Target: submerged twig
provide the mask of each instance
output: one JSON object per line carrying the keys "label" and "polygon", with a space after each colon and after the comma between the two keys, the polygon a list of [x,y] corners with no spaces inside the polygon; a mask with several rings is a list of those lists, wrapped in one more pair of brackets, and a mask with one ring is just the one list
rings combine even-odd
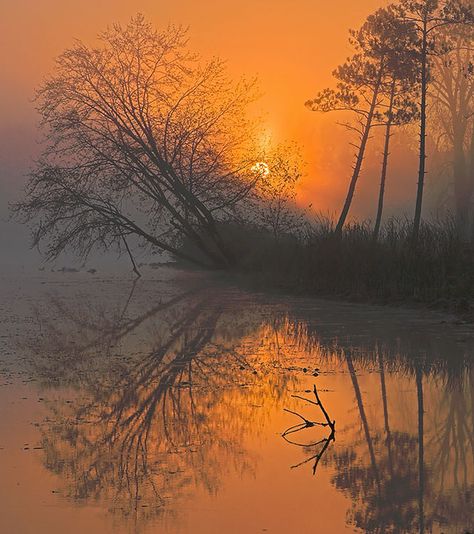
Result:
{"label": "submerged twig", "polygon": [[[318,422],[309,420],[297,412],[287,409],[283,410],[299,417],[303,422],[292,426],[283,432],[282,437],[289,443],[298,446],[308,448],[315,447],[322,444],[322,447],[319,452],[299,463],[290,467],[293,469],[314,460],[313,469],[313,475],[315,474],[318,465],[322,457],[328,448],[331,442],[335,441],[335,420],[331,420],[321,401],[315,384],[313,390],[316,401],[297,395],[292,395],[293,398],[297,398],[319,407],[325,419],[325,422]],[[298,443],[288,438],[289,435],[299,432],[305,429],[315,427],[315,426],[330,427],[330,432],[329,436],[316,442],[308,443]]]}

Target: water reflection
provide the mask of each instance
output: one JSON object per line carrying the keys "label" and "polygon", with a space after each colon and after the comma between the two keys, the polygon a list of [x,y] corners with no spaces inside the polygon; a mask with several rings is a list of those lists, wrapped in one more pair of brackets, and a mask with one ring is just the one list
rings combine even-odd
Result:
{"label": "water reflection", "polygon": [[[278,352],[270,359],[258,359],[238,342],[261,326],[262,320],[256,312],[246,316],[242,309],[237,317],[223,312],[222,301],[201,291],[185,291],[131,318],[126,312],[132,296],[127,299],[125,307],[112,313],[86,305],[84,309],[70,308],[53,299],[49,306],[53,313],[41,315],[42,345],[35,342],[36,357],[33,361],[35,374],[48,386],[67,385],[78,393],[73,399],[52,403],[50,422],[42,427],[46,467],[65,478],[67,495],[74,499],[112,502],[114,511],[133,518],[134,522],[146,520],[155,514],[169,514],[174,508],[173,501],[184,498],[194,486],[203,486],[210,494],[216,494],[230,470],[248,474],[255,472],[256,454],[242,446],[244,435],[258,430],[267,416],[265,405],[276,400],[295,383],[293,378],[265,373],[265,367],[278,365]],[[273,325],[274,345],[278,348],[278,332]],[[139,332],[147,321],[145,332]]]}
{"label": "water reflection", "polygon": [[[373,533],[398,532],[433,532],[434,527],[442,527],[444,532],[467,532],[474,524],[474,508],[472,500],[474,487],[473,466],[474,451],[473,446],[474,429],[472,404],[473,400],[473,368],[458,370],[458,375],[450,373],[449,380],[423,373],[423,362],[418,361],[413,365],[412,375],[405,376],[415,387],[411,401],[412,410],[416,413],[416,420],[402,426],[407,430],[392,430],[386,383],[384,357],[378,354],[380,389],[383,417],[378,416],[371,426],[367,417],[363,396],[350,351],[344,351],[345,359],[352,384],[361,426],[347,445],[334,452],[327,463],[336,468],[332,481],[337,488],[351,496],[352,506],[348,514],[348,522],[364,532]],[[397,398],[393,398],[391,411],[397,413]],[[429,381],[429,391],[424,391],[424,381]]]}
{"label": "water reflection", "polygon": [[[302,423],[281,430],[290,448],[300,444],[301,456],[292,467],[310,467],[305,485],[318,484],[320,469],[328,470],[333,488],[348,497],[348,511],[330,511],[345,514],[345,522],[357,531],[370,533],[467,532],[474,524],[474,371],[471,365],[472,340],[465,332],[427,331],[406,323],[402,315],[385,323],[376,319],[376,311],[360,312],[358,319],[340,315],[344,305],[311,310],[291,301],[284,303],[228,290],[209,291],[181,286],[148,308],[145,290],[138,293],[135,285],[122,303],[113,306],[81,299],[69,304],[62,299],[50,299],[47,308],[37,309],[42,336],[33,340],[31,366],[42,386],[63,392],[48,405],[49,417],[41,427],[45,468],[59,474],[64,482],[63,492],[73,500],[103,503],[122,520],[129,518],[137,528],[152,519],[175,524],[180,503],[186,502],[198,488],[216,497],[227,484],[231,473],[257,479],[264,448],[259,438],[287,408]],[[285,484],[291,494],[294,472],[288,468]],[[307,370],[307,361],[320,369],[320,376]],[[324,390],[324,405],[317,394]],[[335,419],[338,429],[335,443]]]}

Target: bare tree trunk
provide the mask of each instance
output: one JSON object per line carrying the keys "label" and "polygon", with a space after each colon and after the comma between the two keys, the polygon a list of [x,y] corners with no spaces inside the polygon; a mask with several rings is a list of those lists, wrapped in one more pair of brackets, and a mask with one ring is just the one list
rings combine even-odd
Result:
{"label": "bare tree trunk", "polygon": [[372,99],[363,130],[354,168],[345,202],[338,221],[335,231],[336,235],[342,235],[342,230],[346,220],[353,198],[356,186],[360,173],[371,128],[379,94],[384,67],[381,64],[378,78],[374,89]]}
{"label": "bare tree trunk", "polygon": [[381,177],[379,195],[378,206],[375,225],[374,227],[373,236],[374,241],[378,240],[382,218],[384,202],[385,185],[387,173],[390,143],[392,122],[393,122],[393,112],[396,84],[395,79],[393,79],[391,87],[390,98],[385,134],[385,138]]}
{"label": "bare tree trunk", "polygon": [[463,238],[467,238],[469,209],[472,192],[472,185],[468,175],[468,171],[464,146],[464,135],[455,131],[453,146],[453,154],[454,156],[453,169],[455,201],[456,224],[459,235]]}
{"label": "bare tree trunk", "polygon": [[140,278],[141,274],[138,269],[133,256],[126,239],[122,232],[121,234],[123,242],[124,242],[126,249],[132,264],[133,268],[133,270],[138,278]]}
{"label": "bare tree trunk", "polygon": [[471,127],[470,153],[470,158],[469,173],[468,180],[471,193],[469,206],[468,219],[468,235],[471,242],[472,242],[474,238],[473,225],[473,208],[472,204],[473,200],[474,184],[474,118],[472,118],[473,123]]}
{"label": "bare tree trunk", "polygon": [[[217,227],[215,218],[206,206],[200,201],[198,197],[186,189],[180,182],[170,164],[165,164],[169,175],[174,182],[175,188],[185,205],[186,211],[191,210],[201,223],[203,229],[210,239],[221,259],[216,262],[216,267],[223,267],[227,268],[232,266],[235,262],[235,258],[228,246],[224,241]],[[213,256],[213,252],[208,250],[209,253]]]}
{"label": "bare tree trunk", "polygon": [[421,93],[420,116],[420,133],[419,156],[419,163],[418,180],[415,211],[413,230],[413,242],[416,243],[418,239],[421,220],[422,206],[424,186],[424,181],[426,170],[426,110],[427,98],[428,76],[427,70],[428,68],[428,57],[427,42],[428,32],[426,18],[423,23],[422,52],[421,63]]}

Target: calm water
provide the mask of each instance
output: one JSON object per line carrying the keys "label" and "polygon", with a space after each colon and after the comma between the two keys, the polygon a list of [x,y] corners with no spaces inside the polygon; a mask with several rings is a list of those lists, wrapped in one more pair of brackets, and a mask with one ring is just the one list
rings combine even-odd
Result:
{"label": "calm water", "polygon": [[0,530],[1,534],[110,533],[349,533],[466,533],[474,529],[474,329],[434,312],[411,311],[254,294],[208,281],[201,277],[165,269],[153,272],[137,282],[78,273],[62,273],[1,279],[0,311]]}

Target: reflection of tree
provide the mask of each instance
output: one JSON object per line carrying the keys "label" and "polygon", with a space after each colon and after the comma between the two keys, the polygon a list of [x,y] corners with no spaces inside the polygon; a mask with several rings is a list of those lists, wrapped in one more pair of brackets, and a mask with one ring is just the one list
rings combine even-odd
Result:
{"label": "reflection of tree", "polygon": [[[177,500],[197,486],[211,493],[217,492],[223,480],[231,471],[242,473],[254,470],[254,460],[242,447],[244,436],[252,429],[243,423],[252,419],[254,425],[262,424],[266,412],[255,408],[267,399],[275,401],[275,392],[285,391],[287,378],[280,376],[277,384],[273,375],[255,377],[259,362],[253,361],[239,345],[239,338],[254,331],[261,321],[258,314],[252,313],[240,321],[224,313],[221,300],[199,292],[185,292],[131,318],[126,310],[120,309],[111,316],[88,307],[82,311],[56,303],[56,321],[43,320],[43,346],[36,346],[35,373],[45,383],[67,385],[82,392],[71,403],[58,401],[50,406],[54,416],[43,428],[43,443],[48,468],[63,476],[67,484],[66,491],[71,498],[112,501],[114,509],[138,521],[173,508]],[[126,347],[130,336],[139,332],[145,342],[135,339],[131,346],[148,349],[137,354],[119,357],[115,354],[119,343]],[[63,331],[57,321],[58,317],[76,329]]]}
{"label": "reflection of tree", "polygon": [[[368,532],[428,532],[436,525],[453,534],[473,529],[474,457],[474,374],[473,366],[474,339],[466,334],[465,329],[449,324],[423,326],[415,316],[410,320],[395,311],[381,313],[379,308],[364,308],[344,318],[343,328],[339,318],[344,312],[344,306],[336,306],[324,310],[324,318],[318,317],[305,322],[304,311],[295,307],[289,315],[290,327],[296,331],[297,342],[303,351],[319,351],[324,362],[331,366],[336,360],[345,362],[351,380],[359,422],[359,431],[347,427],[339,430],[341,438],[333,453],[325,457],[324,463],[333,465],[336,470],[333,483],[351,497],[353,503],[349,518],[353,524]],[[372,376],[376,373],[380,381],[380,416],[372,420],[366,404],[375,405],[378,401],[372,382],[366,399],[359,382],[359,369]],[[405,399],[407,409],[416,415],[414,421],[403,420],[400,397]],[[404,389],[390,394],[387,379],[394,376],[391,387]],[[340,447],[345,437],[348,446]]]}
{"label": "reflection of tree", "polygon": [[[295,388],[298,380],[284,371],[290,360],[308,365],[312,357],[315,364],[344,373],[356,410],[349,412],[350,424],[345,426],[337,403],[329,405],[331,415],[338,413],[338,442],[305,443],[302,434],[290,434],[317,467],[331,466],[333,485],[352,499],[347,522],[368,533],[426,533],[440,525],[446,533],[458,533],[473,525],[472,508],[473,482],[474,377],[467,345],[450,360],[439,361],[436,350],[454,353],[446,340],[435,350],[420,351],[427,340],[395,343],[382,337],[359,337],[349,324],[344,339],[330,334],[331,329],[323,324],[312,332],[301,316],[296,323],[278,307],[263,307],[258,300],[247,297],[235,302],[229,294],[206,294],[198,290],[173,290],[154,305],[141,290],[138,281],[134,292],[114,309],[57,300],[39,314],[42,336],[32,344],[35,377],[45,386],[60,387],[62,401],[50,402],[51,418],[42,426],[47,466],[62,476],[66,491],[72,498],[106,500],[118,512],[140,521],[157,514],[168,514],[179,506],[179,499],[199,487],[215,494],[231,472],[252,472],[256,460],[243,446],[248,434],[258,434],[271,416],[270,406],[279,411],[286,406],[299,413],[300,398],[288,405],[288,389]],[[330,316],[328,325],[342,324]],[[302,427],[313,420],[302,418]]]}
{"label": "reflection of tree", "polygon": [[[355,366],[354,355],[348,350],[344,354],[351,379],[360,420],[361,433],[355,434],[346,447],[336,449],[327,461],[336,468],[332,483],[350,496],[353,504],[347,519],[356,527],[368,533],[397,533],[430,532],[434,524],[442,525],[451,532],[461,532],[472,526],[472,504],[468,501],[474,487],[471,447],[473,432],[470,402],[473,389],[461,387],[466,380],[462,375],[452,383],[441,380],[440,398],[431,398],[428,410],[443,415],[443,422],[438,419],[427,428],[426,423],[426,393],[424,389],[424,379],[426,372],[422,359],[413,360],[413,374],[411,378],[414,388],[417,425],[406,431],[393,430],[390,423],[390,415],[386,379],[384,353],[378,353],[383,424],[374,431],[370,427]],[[452,478],[450,487],[443,485],[446,477]],[[427,439],[427,432],[433,433],[433,438]],[[462,484],[459,475],[460,471],[463,475]]]}
{"label": "reflection of tree", "polygon": [[440,388],[437,408],[434,412],[431,425],[433,429],[427,440],[427,449],[433,451],[431,462],[431,467],[436,493],[436,500],[434,504],[438,521],[445,527],[450,527],[452,532],[460,531],[467,526],[474,527],[474,504],[473,500],[474,484],[474,369],[470,366],[461,379],[447,384],[445,388]]}
{"label": "reflection of tree", "polygon": [[425,490],[425,472],[424,449],[424,408],[423,385],[423,377],[420,365],[418,364],[415,368],[415,375],[417,395],[418,433],[418,486],[419,520],[419,528],[420,534],[424,534],[425,530],[425,510],[424,506]]}
{"label": "reflection of tree", "polygon": [[412,532],[418,524],[416,505],[418,487],[415,476],[417,467],[416,439],[405,432],[394,432],[390,430],[383,358],[380,362],[380,372],[384,417],[385,436],[371,432],[356,371],[351,353],[347,350],[344,354],[354,391],[363,434],[363,441],[356,440],[348,447],[334,453],[332,461],[337,469],[333,479],[335,486],[350,495],[352,502],[352,508],[349,514],[349,520],[355,526],[369,533],[402,532]]}
{"label": "reflection of tree", "polygon": [[349,513],[349,521],[355,526],[368,533],[403,532],[410,533],[416,531],[418,519],[416,499],[417,495],[416,470],[417,466],[416,441],[407,434],[395,432],[393,436],[394,452],[392,459],[394,468],[392,475],[385,449],[386,445],[382,439],[376,438],[374,445],[378,460],[377,467],[380,478],[378,482],[375,478],[372,466],[366,464],[364,450],[359,446],[344,449],[334,454],[332,461],[336,469],[333,481],[336,487],[349,495],[353,499],[352,508]]}

